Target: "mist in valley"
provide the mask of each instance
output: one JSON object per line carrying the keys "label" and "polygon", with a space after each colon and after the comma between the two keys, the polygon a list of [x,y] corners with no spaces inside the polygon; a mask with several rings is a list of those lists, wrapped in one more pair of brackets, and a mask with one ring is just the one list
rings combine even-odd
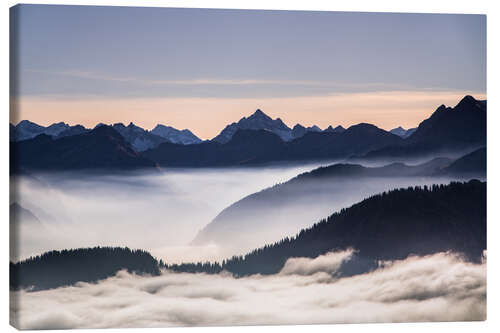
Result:
{"label": "mist in valley", "polygon": [[125,246],[148,250],[156,257],[173,262],[221,259],[229,254],[215,245],[197,246],[189,245],[198,232],[226,207],[245,196],[291,178],[300,173],[314,169],[321,163],[288,166],[272,166],[256,168],[182,169],[115,174],[89,173],[49,173],[15,177],[11,181],[11,204],[15,202],[31,212],[39,219],[40,223],[27,223],[18,220],[12,227],[11,235],[14,254],[13,261],[47,251],[57,249],[97,246]]}
{"label": "mist in valley", "polygon": [[[99,246],[124,246],[147,250],[154,256],[168,263],[214,261],[245,253],[253,249],[295,234],[337,211],[375,194],[395,188],[438,183],[448,183],[452,179],[448,177],[348,177],[314,180],[280,186],[280,192],[262,196],[258,192],[286,182],[300,174],[334,162],[329,161],[297,165],[275,165],[247,168],[191,169],[168,169],[160,171],[125,173],[48,173],[14,177],[11,182],[11,203],[16,202],[35,216],[40,223],[16,222],[11,229],[11,260],[15,261],[51,250]],[[252,194],[259,195],[258,200],[247,200],[241,208],[239,201]],[[223,221],[213,228],[214,222],[222,217]],[[226,213],[227,208],[239,208]]]}
{"label": "mist in valley", "polygon": [[293,236],[298,233],[301,229],[309,227],[343,208],[346,208],[373,195],[396,188],[405,188],[411,186],[421,186],[435,184],[448,184],[453,179],[446,177],[377,177],[373,178],[363,177],[345,177],[341,179],[327,179],[309,180],[304,182],[290,183],[255,194],[240,201],[220,213],[212,223],[199,232],[193,243],[199,245],[216,245],[221,248],[225,248],[230,253],[241,255],[255,248],[278,241],[283,238]]}

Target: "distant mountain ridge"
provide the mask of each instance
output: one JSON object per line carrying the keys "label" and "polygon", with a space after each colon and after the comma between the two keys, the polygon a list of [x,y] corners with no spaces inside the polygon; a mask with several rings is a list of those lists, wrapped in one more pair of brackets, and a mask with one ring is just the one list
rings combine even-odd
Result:
{"label": "distant mountain ridge", "polygon": [[164,138],[168,141],[175,144],[184,144],[184,145],[201,143],[203,141],[187,129],[179,130],[174,128],[170,126],[166,126],[159,124],[150,132],[153,134]]}
{"label": "distant mountain ridge", "polygon": [[372,151],[361,157],[367,159],[402,158],[416,156],[421,156],[432,153],[447,151],[462,151],[469,148],[475,149],[486,145],[486,117],[487,101],[483,101],[477,100],[471,96],[467,95],[453,108],[442,105],[427,119],[421,122],[415,131],[401,143]]}
{"label": "distant mountain ridge", "polygon": [[44,134],[39,135],[34,138],[17,142],[10,142],[10,154],[11,172],[21,169],[48,170],[116,169],[125,170],[143,168],[152,168],[157,167],[155,163],[143,157],[133,149],[129,143],[113,127],[102,125],[86,133],[55,139],[48,135]]}
{"label": "distant mountain ridge", "polygon": [[[110,125],[121,134],[128,143],[138,152],[143,151],[157,147],[161,143],[166,142],[170,142],[178,144],[193,144],[203,142],[199,138],[190,131],[186,129],[182,130],[178,130],[172,127],[159,124],[151,131],[146,130],[136,125],[131,122],[127,127],[122,123],[117,123]],[[92,130],[80,125],[71,126],[63,122],[55,123],[46,127],[34,123],[27,120],[23,120],[16,126],[10,123],[10,141],[21,141],[33,138],[41,134],[48,135],[55,139],[86,133]],[[99,123],[95,128],[105,124]]]}
{"label": "distant mountain ridge", "polygon": [[163,138],[141,128],[130,122],[128,126],[123,125],[125,124],[119,123],[113,124],[111,127],[121,134],[124,138],[132,147],[135,151],[140,152],[157,147],[160,144],[169,140]]}
{"label": "distant mountain ridge", "polygon": [[397,136],[369,124],[359,124],[350,127],[346,130],[341,132],[308,132],[303,136],[290,141],[285,141],[273,132],[266,130],[237,129],[228,142],[224,144],[215,141],[205,142],[195,145],[177,145],[169,143],[162,143],[156,148],[143,152],[144,156],[164,167],[190,167],[251,165],[272,162],[333,159],[358,154],[363,154],[375,149],[398,143],[403,140]]}
{"label": "distant mountain ridge", "polygon": [[226,126],[212,141],[224,144],[229,142],[238,130],[265,130],[273,133],[280,137],[284,141],[290,141],[301,137],[309,132],[342,132],[344,130],[341,126],[337,126],[334,130],[331,125],[324,131],[321,130],[318,126],[314,125],[309,127],[305,127],[301,124],[297,124],[291,129],[279,118],[273,120],[272,118],[267,115],[261,110],[257,109],[251,116],[242,118],[238,121]]}
{"label": "distant mountain ridge", "polygon": [[[160,124],[152,131],[147,131],[131,123],[127,126],[120,123],[111,126],[143,160],[149,160],[150,164],[165,167],[209,167],[251,165],[297,161],[355,159],[368,160],[376,159],[401,161],[403,159],[416,157],[449,156],[441,154],[448,151],[456,156],[486,145],[486,101],[478,101],[467,95],[453,108],[441,106],[427,119],[421,122],[417,129],[409,136],[401,137],[403,132],[397,131],[399,135],[388,132],[371,124],[361,123],[345,129],[340,126],[335,128],[331,126],[323,131],[316,126],[306,128],[298,123],[292,130],[278,118],[274,120],[259,110],[249,117],[227,126],[217,137],[209,141],[202,141],[188,130],[180,131]],[[23,121],[15,127],[11,124],[10,129],[11,138],[32,138],[14,142],[21,151],[30,145],[20,144],[42,135],[52,138],[52,144],[62,147],[58,140],[90,133],[92,131],[78,125],[72,126],[62,123],[56,123],[46,128],[27,121]],[[60,169],[61,165],[44,165],[44,170]],[[42,147],[50,152],[50,145],[48,140]],[[87,144],[82,140],[75,140],[76,144]],[[36,152],[43,157],[44,150]],[[24,166],[14,166],[17,171]],[[39,143],[45,140],[40,138]]]}
{"label": "distant mountain ridge", "polygon": [[403,127],[399,126],[399,127],[391,129],[389,132],[393,134],[397,135],[403,138],[406,138],[410,136],[415,132],[417,128],[404,129]]}

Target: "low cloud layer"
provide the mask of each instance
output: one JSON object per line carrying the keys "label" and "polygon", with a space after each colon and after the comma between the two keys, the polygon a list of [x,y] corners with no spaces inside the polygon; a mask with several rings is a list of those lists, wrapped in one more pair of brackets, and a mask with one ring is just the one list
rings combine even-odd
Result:
{"label": "low cloud layer", "polygon": [[454,254],[444,253],[393,262],[371,273],[346,278],[336,279],[331,275],[343,260],[349,260],[352,251],[328,254],[315,259],[297,258],[289,260],[280,274],[269,276],[254,276],[236,279],[229,274],[209,275],[165,272],[159,277],[143,277],[120,272],[115,276],[95,284],[80,283],[76,286],[36,292],[11,292],[11,320],[18,328],[29,329],[141,327],[279,324],[348,323],[482,320],[486,319],[486,264],[475,264],[464,262]]}

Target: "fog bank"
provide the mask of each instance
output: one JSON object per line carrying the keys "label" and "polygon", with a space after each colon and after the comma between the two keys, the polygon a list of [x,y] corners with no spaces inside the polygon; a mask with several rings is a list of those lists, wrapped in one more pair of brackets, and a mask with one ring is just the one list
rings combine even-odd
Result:
{"label": "fog bank", "polygon": [[75,286],[36,292],[11,292],[11,322],[20,328],[27,329],[193,326],[234,325],[357,323],[390,322],[447,321],[486,320],[486,264],[475,264],[464,262],[454,254],[442,253],[424,257],[412,257],[405,260],[388,263],[371,273],[339,279],[332,277],[339,263],[350,258],[352,250],[338,253],[331,253],[314,259],[298,258],[289,259],[280,274],[269,276],[253,276],[236,279],[226,273],[215,275],[164,272],[158,277],[137,276],[123,272],[96,284],[80,283]]}
{"label": "fog bank", "polygon": [[211,245],[200,247],[187,246],[199,230],[212,220],[221,210],[245,196],[291,178],[302,172],[310,171],[321,164],[308,164],[283,167],[276,166],[252,168],[192,169],[170,169],[163,172],[132,173],[107,175],[103,174],[69,173],[37,174],[32,177],[17,177],[11,181],[11,203],[16,202],[31,212],[42,222],[35,227],[19,222],[19,230],[13,237],[18,246],[16,259],[56,249],[99,246],[124,246],[149,250],[153,255],[171,262],[217,259],[227,256],[218,247]]}

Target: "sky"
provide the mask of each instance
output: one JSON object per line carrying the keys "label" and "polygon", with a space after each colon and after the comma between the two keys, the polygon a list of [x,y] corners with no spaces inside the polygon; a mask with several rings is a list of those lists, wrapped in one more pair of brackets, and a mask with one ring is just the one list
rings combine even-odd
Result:
{"label": "sky", "polygon": [[290,128],[297,123],[307,126],[315,124],[321,127],[341,125],[345,127],[362,122],[372,123],[384,129],[416,126],[442,104],[454,106],[466,93],[482,99],[486,98],[486,17],[482,15],[278,11],[35,5],[20,5],[11,9],[11,122],[27,119],[45,125],[60,121],[92,127],[98,123],[132,122],[149,130],[159,123],[182,129],[188,128],[202,139],[213,138],[228,124],[250,115],[258,108],[274,118],[280,117]]}

